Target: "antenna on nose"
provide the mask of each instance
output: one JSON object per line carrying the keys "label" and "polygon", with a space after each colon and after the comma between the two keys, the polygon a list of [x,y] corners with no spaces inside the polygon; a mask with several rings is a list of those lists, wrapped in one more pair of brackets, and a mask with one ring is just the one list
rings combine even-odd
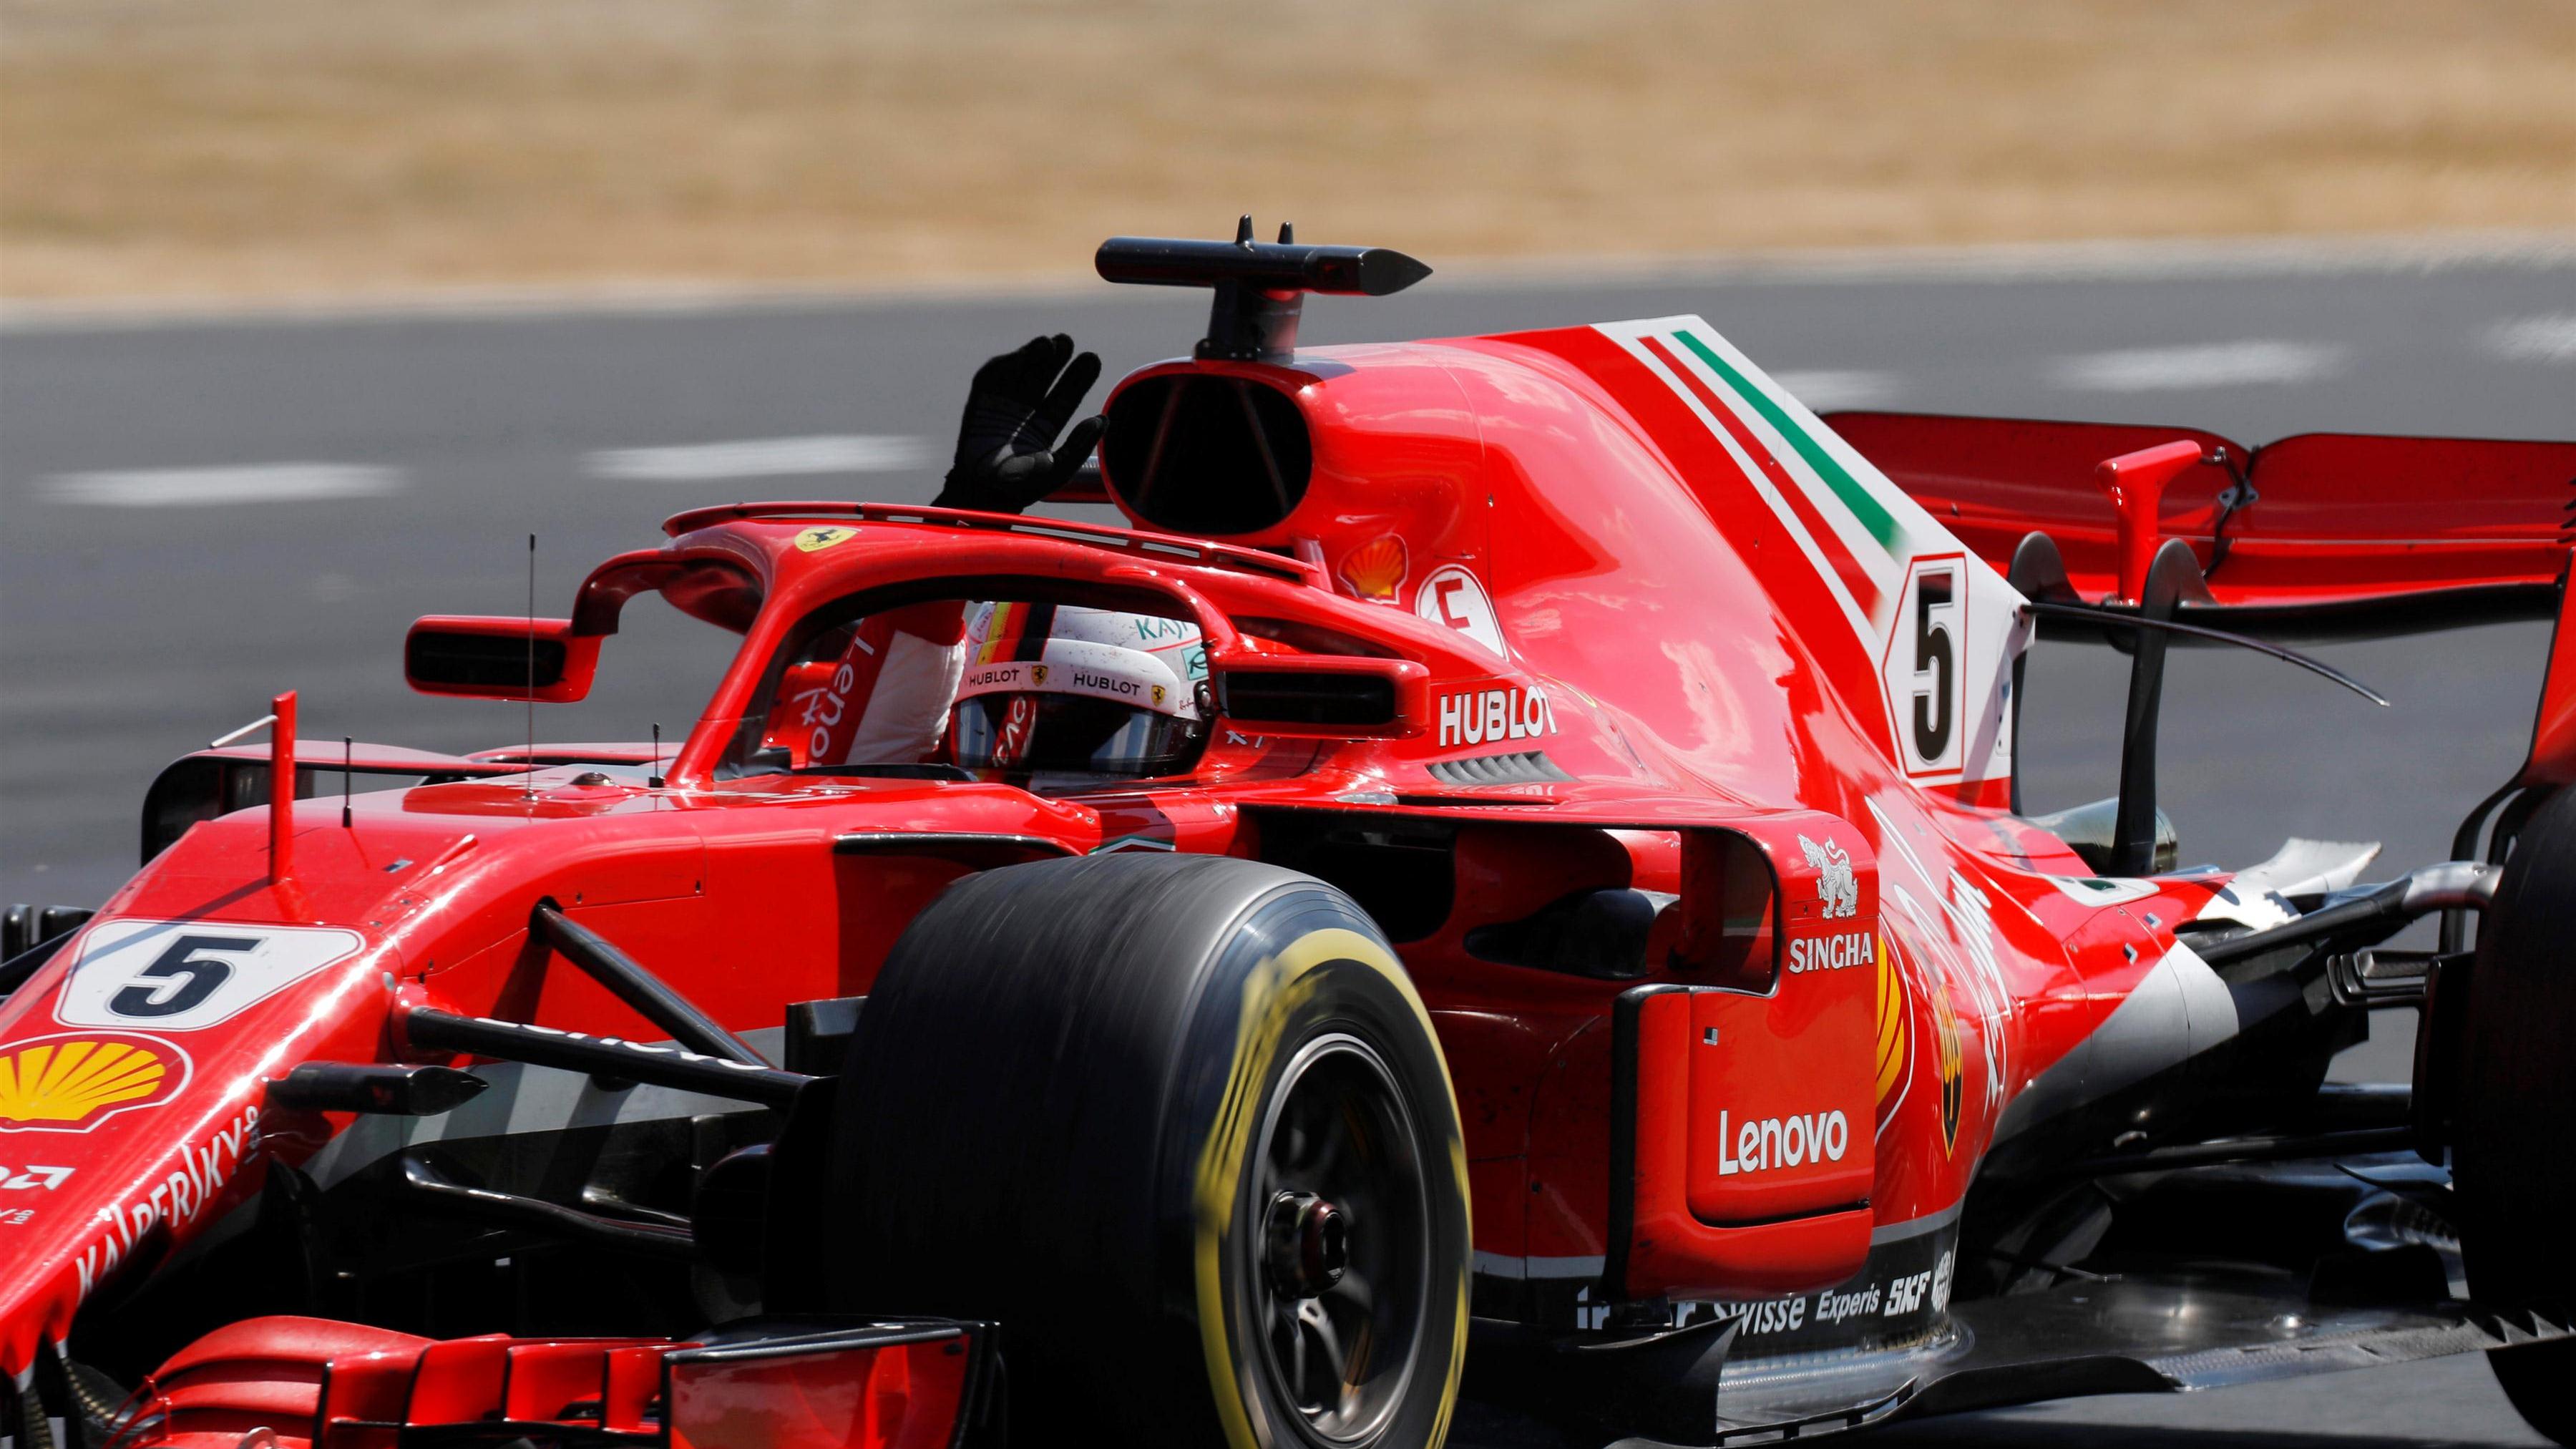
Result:
{"label": "antenna on nose", "polygon": [[524,778],[526,799],[534,800],[534,773],[537,769],[533,744],[536,665],[536,631],[534,610],[536,590],[536,559],[537,535],[532,533],[528,535],[527,554],[527,638],[526,661],[527,677],[526,712],[527,750],[525,761],[528,773]]}

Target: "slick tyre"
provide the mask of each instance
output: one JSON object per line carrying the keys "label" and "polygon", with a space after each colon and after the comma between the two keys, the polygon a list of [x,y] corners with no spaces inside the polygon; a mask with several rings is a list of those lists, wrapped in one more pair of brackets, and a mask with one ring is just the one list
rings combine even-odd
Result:
{"label": "slick tyre", "polygon": [[[2541,805],[2520,832],[2484,922],[2469,982],[2455,1101],[2454,1181],[2461,1205],[2463,1250],[2472,1296],[2496,1307],[2530,1312],[2563,1326],[2576,1311],[2576,1235],[2568,1229],[2576,1204],[2576,999],[2576,790],[2566,790]],[[2492,1352],[2488,1360],[2513,1405],[2535,1430],[2563,1445],[2576,1446],[2576,1340],[2562,1339]]]}
{"label": "slick tyre", "polygon": [[1000,1323],[1015,1432],[1031,1440],[1182,1446],[1427,1446],[1445,1439],[1464,1355],[1470,1248],[1465,1159],[1451,1087],[1428,1016],[1396,958],[1365,914],[1338,890],[1290,870],[1225,857],[1115,855],[1002,868],[961,880],[921,914],[892,950],[859,1018],[835,1112],[834,1208],[848,1229],[825,1249],[831,1301],[841,1310],[986,1318]]}

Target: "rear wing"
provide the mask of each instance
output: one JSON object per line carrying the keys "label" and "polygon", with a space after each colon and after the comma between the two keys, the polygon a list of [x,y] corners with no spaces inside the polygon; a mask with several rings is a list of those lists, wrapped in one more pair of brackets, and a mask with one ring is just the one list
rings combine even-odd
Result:
{"label": "rear wing", "polygon": [[2391,635],[2512,619],[2556,621],[2531,753],[2516,783],[2576,781],[2576,623],[2565,584],[2576,533],[2576,443],[2307,433],[2252,449],[2214,433],[2188,428],[1853,411],[1830,414],[1825,421],[1979,555],[2006,571],[2027,534],[2048,534],[2075,592],[2090,602],[2119,594],[2118,518],[2094,471],[2105,460],[2185,439],[2199,445],[2202,455],[2166,482],[2157,514],[2159,536],[2187,544],[2206,578],[2207,598],[2183,601],[2175,615],[2236,631],[2292,640]]}
{"label": "rear wing", "polygon": [[1829,415],[1831,426],[1993,566],[2006,570],[2022,537],[2035,530],[2052,536],[2076,592],[2095,600],[2116,592],[2115,509],[2093,479],[2101,461],[2180,439],[2199,443],[2203,456],[2165,484],[2158,533],[2187,541],[2200,561],[2214,604],[2187,604],[2180,612],[2244,632],[2294,638],[2395,634],[2497,619],[2557,617],[2559,586],[2576,532],[2576,443],[2306,433],[2253,449],[2208,431],[2185,428],[1853,411]]}

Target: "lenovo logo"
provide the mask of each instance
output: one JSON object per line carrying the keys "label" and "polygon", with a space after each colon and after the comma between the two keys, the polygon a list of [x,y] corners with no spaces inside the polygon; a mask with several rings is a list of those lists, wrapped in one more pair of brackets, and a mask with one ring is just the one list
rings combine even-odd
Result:
{"label": "lenovo logo", "polygon": [[1842,1160],[1848,1150],[1849,1124],[1845,1114],[1839,1110],[1821,1114],[1792,1115],[1784,1118],[1751,1119],[1740,1125],[1731,1124],[1729,1113],[1721,1111],[1718,1130],[1719,1174],[1725,1176]]}

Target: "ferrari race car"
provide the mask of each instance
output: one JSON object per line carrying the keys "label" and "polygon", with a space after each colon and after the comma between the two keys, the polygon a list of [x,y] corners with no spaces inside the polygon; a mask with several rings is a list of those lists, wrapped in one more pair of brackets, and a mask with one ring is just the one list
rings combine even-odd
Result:
{"label": "ferrari race car", "polygon": [[[2481,1349],[2534,1426],[2576,1444],[2576,971],[2576,637],[2567,582],[2576,445],[2307,435],[2255,449],[2192,430],[1810,411],[1696,316],[1425,342],[1297,350],[1305,293],[1388,294],[1428,274],[1399,252],[1251,240],[1112,239],[1097,258],[1109,281],[1214,289],[1206,339],[1117,383],[1101,418],[1072,422],[1098,363],[1046,338],[978,373],[943,506],[797,501],[699,507],[587,575],[564,618],[430,616],[405,641],[406,676],[423,693],[542,704],[582,698],[625,609],[644,595],[741,638],[685,739],[440,753],[298,736],[295,704],[169,766],[144,797],[142,871],[96,911],[13,912],[0,1018],[0,1389],[10,1449],[768,1449],[1029,1442],[1260,1446],[1432,1446],[1470,1416],[1584,1442],[1779,1439],[2038,1397],[2203,1387]],[[2292,643],[2505,617],[2559,620],[2527,763],[2460,824],[2453,859],[2370,876],[2371,849],[2294,841],[2264,862],[2196,865],[2156,806],[2158,697],[2172,645],[2249,647],[2333,675]],[[2048,817],[2021,809],[2015,748],[2029,644],[2043,629],[2132,659],[2117,793]],[[2327,1064],[2382,1009],[2422,1014],[2412,1088],[2328,1085]],[[1126,528],[1023,517],[1038,498],[1114,503]]]}

